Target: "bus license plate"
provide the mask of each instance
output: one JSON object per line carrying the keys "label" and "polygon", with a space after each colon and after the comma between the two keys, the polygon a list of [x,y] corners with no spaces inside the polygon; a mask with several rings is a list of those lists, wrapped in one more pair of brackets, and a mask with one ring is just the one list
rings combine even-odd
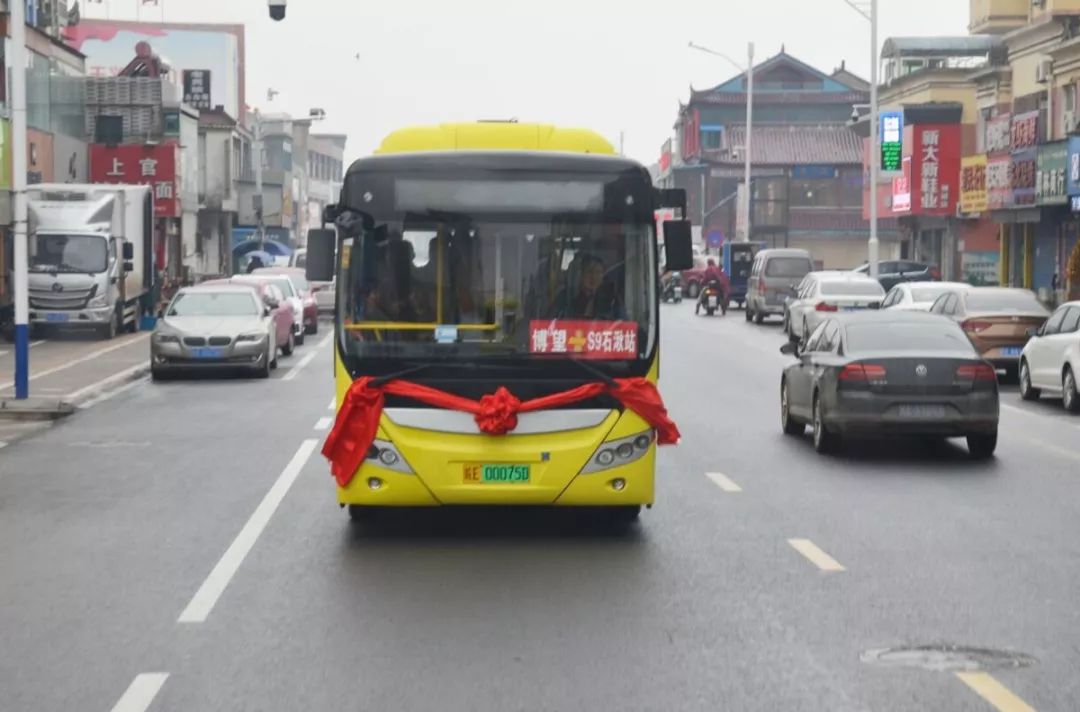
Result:
{"label": "bus license plate", "polygon": [[943,419],[947,413],[944,405],[899,405],[899,417],[914,419]]}
{"label": "bus license plate", "polygon": [[522,464],[470,464],[463,465],[463,483],[468,484],[527,484],[530,479],[530,466]]}
{"label": "bus license plate", "polygon": [[223,355],[223,349],[217,348],[196,348],[192,350],[193,357],[197,359],[212,359],[221,358]]}

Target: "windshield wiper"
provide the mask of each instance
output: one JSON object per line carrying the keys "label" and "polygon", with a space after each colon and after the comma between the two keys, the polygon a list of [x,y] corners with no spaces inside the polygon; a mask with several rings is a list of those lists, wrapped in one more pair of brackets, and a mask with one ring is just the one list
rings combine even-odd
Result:
{"label": "windshield wiper", "polygon": [[585,372],[603,382],[608,386],[614,388],[617,384],[614,378],[602,370],[578,358],[570,357],[566,359],[566,361],[574,364]]}

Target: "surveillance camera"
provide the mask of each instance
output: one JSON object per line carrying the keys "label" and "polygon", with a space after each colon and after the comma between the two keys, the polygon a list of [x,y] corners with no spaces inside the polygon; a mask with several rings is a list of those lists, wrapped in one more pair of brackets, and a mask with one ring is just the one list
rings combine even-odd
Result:
{"label": "surveillance camera", "polygon": [[851,115],[851,122],[858,122],[861,115],[857,107],[853,107]]}
{"label": "surveillance camera", "polygon": [[286,14],[286,4],[287,0],[268,0],[270,18],[276,21],[280,21],[284,19]]}

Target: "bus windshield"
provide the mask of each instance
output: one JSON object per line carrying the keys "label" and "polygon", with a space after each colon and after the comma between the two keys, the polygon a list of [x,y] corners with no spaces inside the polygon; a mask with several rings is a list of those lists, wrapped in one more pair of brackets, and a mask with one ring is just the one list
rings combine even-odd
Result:
{"label": "bus windshield", "polygon": [[650,357],[655,339],[655,285],[653,225],[615,222],[603,216],[590,217],[502,213],[440,214],[403,212],[343,242],[340,316],[346,354],[361,358],[399,358],[428,360],[482,359],[486,356],[519,359],[581,358],[602,361],[634,361]]}

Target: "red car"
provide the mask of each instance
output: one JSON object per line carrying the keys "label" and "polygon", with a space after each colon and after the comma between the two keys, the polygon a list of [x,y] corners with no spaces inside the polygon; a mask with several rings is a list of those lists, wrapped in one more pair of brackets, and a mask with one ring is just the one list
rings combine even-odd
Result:
{"label": "red car", "polygon": [[293,333],[293,317],[291,311],[284,303],[284,294],[274,285],[267,282],[257,282],[251,281],[245,282],[226,279],[218,279],[199,283],[203,285],[240,285],[250,287],[258,293],[262,302],[269,310],[276,326],[277,338],[277,345],[283,355],[288,356],[293,353],[295,346],[295,337]]}
{"label": "red car", "polygon": [[316,334],[318,330],[318,306],[314,296],[314,290],[306,278],[305,268],[297,267],[264,267],[254,270],[253,275],[285,275],[289,277],[299,292],[303,303],[303,323],[306,334]]}

